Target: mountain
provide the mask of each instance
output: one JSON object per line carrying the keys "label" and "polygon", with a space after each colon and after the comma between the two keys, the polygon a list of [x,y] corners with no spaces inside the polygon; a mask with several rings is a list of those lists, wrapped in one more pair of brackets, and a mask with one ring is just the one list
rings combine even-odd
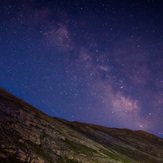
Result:
{"label": "mountain", "polygon": [[77,122],[70,122],[63,119],[51,117],[43,113],[30,105],[8,93],[4,90],[0,88],[0,163],[21,163],[25,162],[36,163],[137,163],[135,162],[144,163],[159,163],[163,162],[163,139],[143,131],[134,131],[127,129],[110,128],[89,124]]}

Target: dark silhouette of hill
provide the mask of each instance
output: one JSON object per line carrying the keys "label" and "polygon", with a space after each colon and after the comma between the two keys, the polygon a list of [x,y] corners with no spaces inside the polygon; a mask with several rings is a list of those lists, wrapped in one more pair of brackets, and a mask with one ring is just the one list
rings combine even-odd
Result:
{"label": "dark silhouette of hill", "polygon": [[143,131],[134,131],[127,129],[110,128],[89,124],[77,122],[70,122],[60,118],[51,117],[45,114],[18,98],[8,93],[8,92],[0,88],[0,163],[20,163],[24,162],[37,163],[105,163],[137,163],[135,162],[144,163],[163,163],[163,139]]}

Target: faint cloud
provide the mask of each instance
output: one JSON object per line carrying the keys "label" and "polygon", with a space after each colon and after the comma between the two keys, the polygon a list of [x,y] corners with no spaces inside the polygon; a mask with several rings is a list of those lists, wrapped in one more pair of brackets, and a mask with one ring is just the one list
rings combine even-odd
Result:
{"label": "faint cloud", "polygon": [[106,118],[107,120],[106,116],[111,115],[112,119],[117,122],[116,123],[121,125],[122,127],[134,129],[140,129],[147,130],[151,128],[152,128],[152,126],[148,119],[142,116],[141,113],[142,109],[138,101],[127,96],[121,92],[119,91],[115,91],[113,88],[113,82],[111,82],[99,80],[100,81],[95,81],[97,82],[92,85],[92,89],[97,92],[98,92],[98,97],[101,98],[101,104],[103,108],[103,112],[106,113],[102,116]]}
{"label": "faint cloud", "polygon": [[128,97],[128,98],[123,95],[119,93],[117,93],[112,100],[113,106],[115,108],[114,110],[118,112],[122,112],[127,113],[131,112],[135,111],[133,112],[138,112],[140,111],[140,107],[138,106],[138,102],[133,100]]}
{"label": "faint cloud", "polygon": [[106,72],[110,70],[110,67],[106,65],[100,65],[98,66],[99,70],[106,71]]}
{"label": "faint cloud", "polygon": [[93,64],[93,59],[91,55],[88,51],[87,49],[83,48],[82,47],[79,51],[79,57],[78,61],[81,65],[82,63],[84,67],[83,68],[85,67],[86,69],[89,68],[93,68],[94,67]]}
{"label": "faint cloud", "polygon": [[44,33],[44,36],[48,46],[49,46],[55,49],[56,50],[58,50],[62,52],[66,52],[72,50],[74,47],[72,39],[70,32],[67,27],[68,26],[66,26],[62,24],[60,24],[59,27],[55,27],[55,26],[50,30]]}
{"label": "faint cloud", "polygon": [[[48,7],[40,7],[38,8],[34,7],[34,3],[26,2],[24,1],[20,3],[20,7],[21,11],[19,15],[18,16],[18,23],[25,25],[26,30],[28,30],[28,37],[30,37],[33,39],[37,39],[32,36],[37,34],[37,36],[41,39],[36,41],[38,41],[43,43],[42,45],[46,47],[48,50],[48,48],[54,50],[54,49],[61,52],[67,52],[73,49],[74,47],[73,38],[69,29],[69,19],[68,14],[64,11],[58,8],[52,10],[52,8]],[[16,22],[16,19],[12,20]]]}
{"label": "faint cloud", "polygon": [[[88,49],[84,48],[79,48],[79,54],[78,58],[77,65],[83,73],[87,76],[90,74],[94,74],[89,76],[89,80],[86,81],[89,82],[89,86],[92,92],[96,92],[96,96],[98,99],[98,105],[100,105],[100,108],[97,107],[96,110],[103,119],[105,119],[107,124],[110,118],[115,121],[115,123],[123,127],[128,128],[135,129],[140,130],[138,129],[148,130],[152,128],[152,125],[147,117],[142,114],[143,109],[139,101],[128,95],[121,89],[119,90],[115,89],[116,84],[115,83],[114,76],[111,72],[112,67],[107,65],[109,62],[105,55],[97,54],[103,58],[98,58],[91,53]],[[132,50],[124,49],[124,51],[117,52],[114,59],[119,66],[122,70],[122,75],[125,73],[128,78],[135,84],[146,84],[149,71],[146,64],[146,58],[140,59],[141,54],[139,53],[132,52]],[[105,74],[107,77],[103,77]],[[123,64],[126,66],[121,66]],[[135,71],[137,72],[135,75]]]}
{"label": "faint cloud", "polygon": [[118,92],[119,93],[114,93],[112,94],[112,98],[111,102],[113,106],[113,110],[117,118],[119,118],[119,122],[120,121],[127,127],[134,129],[139,129],[148,130],[151,126],[151,125],[147,119],[141,115],[141,108],[138,101],[126,96],[126,95],[123,94]]}

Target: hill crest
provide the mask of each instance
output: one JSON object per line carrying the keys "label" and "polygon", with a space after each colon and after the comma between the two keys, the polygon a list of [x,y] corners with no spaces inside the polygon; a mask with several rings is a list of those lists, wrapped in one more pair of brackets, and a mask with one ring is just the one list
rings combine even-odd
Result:
{"label": "hill crest", "polygon": [[163,162],[163,139],[143,131],[134,131],[127,129],[110,128],[91,124],[76,122],[70,122],[60,118],[50,117],[22,100],[14,96],[2,89],[0,89],[0,135],[0,162],[5,163],[27,162],[44,163],[74,162],[89,163],[97,162],[101,163],[110,162],[131,162],[159,163]]}

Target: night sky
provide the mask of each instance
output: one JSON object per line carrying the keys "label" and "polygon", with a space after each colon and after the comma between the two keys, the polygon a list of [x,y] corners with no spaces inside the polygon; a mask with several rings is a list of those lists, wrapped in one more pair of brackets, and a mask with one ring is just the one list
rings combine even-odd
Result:
{"label": "night sky", "polygon": [[62,118],[73,121],[79,121],[111,127],[126,128],[137,130],[144,130],[157,135],[163,138],[163,0],[157,0],[75,0],[0,0],[0,86],[15,95],[36,107],[48,115]]}

